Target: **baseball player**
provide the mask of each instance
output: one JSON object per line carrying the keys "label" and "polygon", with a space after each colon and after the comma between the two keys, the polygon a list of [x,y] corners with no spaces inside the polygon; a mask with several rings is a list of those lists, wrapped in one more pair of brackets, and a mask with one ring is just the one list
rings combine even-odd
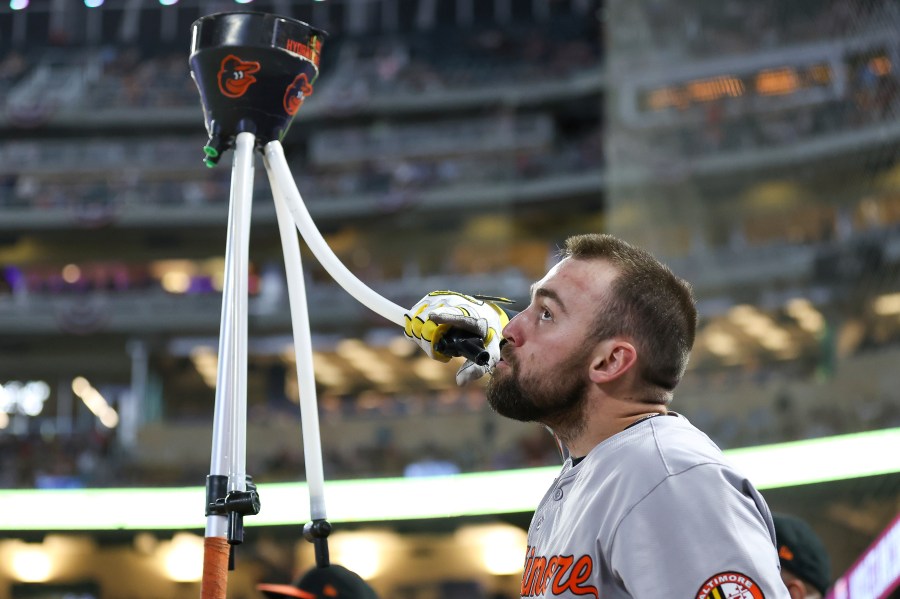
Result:
{"label": "baseball player", "polygon": [[600,598],[788,599],[781,577],[771,514],[763,498],[705,434],[668,407],[688,360],[695,333],[697,314],[691,288],[651,255],[610,235],[592,234],[568,238],[560,260],[532,289],[530,305],[510,320],[495,301],[449,292],[430,292],[406,314],[406,334],[436,360],[450,359],[434,348],[449,329],[463,329],[482,339],[491,358],[482,366],[468,360],[457,373],[457,383],[464,384],[490,372],[487,401],[498,414],[518,420],[540,422],[549,427],[568,453],[561,471],[537,507],[530,525],[520,597]]}

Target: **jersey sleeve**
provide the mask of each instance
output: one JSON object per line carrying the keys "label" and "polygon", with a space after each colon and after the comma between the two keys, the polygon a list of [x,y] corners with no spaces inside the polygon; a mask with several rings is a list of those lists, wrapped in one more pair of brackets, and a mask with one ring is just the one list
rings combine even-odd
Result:
{"label": "jersey sleeve", "polygon": [[704,599],[790,599],[781,578],[778,559],[769,523],[771,517],[763,499],[748,481],[722,464],[702,464],[667,477],[636,504],[624,517],[617,528],[610,546],[609,561],[612,572],[635,599],[655,599],[661,596]]}

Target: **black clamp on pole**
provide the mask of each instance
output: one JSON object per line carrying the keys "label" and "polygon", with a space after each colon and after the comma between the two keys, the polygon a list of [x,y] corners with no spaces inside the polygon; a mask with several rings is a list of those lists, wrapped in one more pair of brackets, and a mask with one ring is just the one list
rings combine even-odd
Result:
{"label": "black clamp on pole", "polygon": [[228,519],[228,531],[227,540],[232,549],[229,556],[229,570],[234,570],[234,546],[242,543],[244,538],[244,530],[243,517],[249,515],[257,515],[261,509],[261,504],[256,485],[252,481],[252,476],[246,475],[246,491],[227,491],[228,476],[222,475],[208,475],[206,489],[207,499],[206,516],[215,515],[226,515]]}
{"label": "black clamp on pole", "polygon": [[313,543],[317,568],[326,567],[330,565],[330,560],[327,539],[332,530],[332,525],[325,519],[318,519],[305,523],[303,531],[303,535],[306,540]]}

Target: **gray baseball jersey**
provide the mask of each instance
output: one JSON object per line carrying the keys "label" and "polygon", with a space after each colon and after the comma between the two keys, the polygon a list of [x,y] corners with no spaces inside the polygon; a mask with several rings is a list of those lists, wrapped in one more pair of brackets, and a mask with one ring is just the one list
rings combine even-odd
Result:
{"label": "gray baseball jersey", "polygon": [[651,417],[600,443],[577,466],[567,459],[558,477],[537,508],[529,529],[527,554],[521,589],[521,597],[565,598],[586,597],[605,599],[677,597],[683,599],[790,599],[781,578],[771,515],[767,505],[751,483],[730,465],[718,447],[685,418],[677,417]]}

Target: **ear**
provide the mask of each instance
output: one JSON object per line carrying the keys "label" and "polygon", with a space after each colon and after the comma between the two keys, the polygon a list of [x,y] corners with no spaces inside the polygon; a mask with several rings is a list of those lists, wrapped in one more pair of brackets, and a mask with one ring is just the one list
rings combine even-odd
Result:
{"label": "ear", "polygon": [[789,592],[791,599],[803,599],[807,596],[805,584],[800,580],[796,578],[793,578],[789,580],[785,580],[785,585]]}
{"label": "ear", "polygon": [[637,353],[635,347],[625,340],[613,338],[605,340],[599,343],[591,361],[589,374],[591,381],[598,384],[607,383],[620,378],[633,367],[637,359]]}

